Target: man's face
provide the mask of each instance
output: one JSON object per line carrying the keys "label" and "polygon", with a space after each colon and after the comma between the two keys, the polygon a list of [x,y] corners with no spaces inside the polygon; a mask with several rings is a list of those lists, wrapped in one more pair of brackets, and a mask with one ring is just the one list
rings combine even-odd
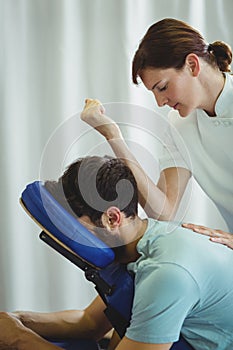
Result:
{"label": "man's face", "polygon": [[78,220],[79,222],[91,232],[95,235],[97,236],[96,233],[97,226],[95,225],[87,215],[85,215],[81,217]]}
{"label": "man's face", "polygon": [[85,215],[86,216],[83,216],[78,219],[81,224],[88,229],[91,233],[101,240],[107,245],[112,248],[120,246],[125,244],[120,234],[120,231],[117,229],[112,230],[105,226],[104,221],[101,217],[99,224],[98,222],[98,225],[93,223],[89,217]]}

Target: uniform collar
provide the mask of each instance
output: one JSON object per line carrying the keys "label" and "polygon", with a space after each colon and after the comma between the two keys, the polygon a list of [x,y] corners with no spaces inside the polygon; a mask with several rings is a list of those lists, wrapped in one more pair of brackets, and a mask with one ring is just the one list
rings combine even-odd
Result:
{"label": "uniform collar", "polygon": [[233,75],[232,75],[228,73],[223,73],[225,76],[225,83],[222,91],[216,103],[215,107],[216,117],[227,118],[233,118]]}

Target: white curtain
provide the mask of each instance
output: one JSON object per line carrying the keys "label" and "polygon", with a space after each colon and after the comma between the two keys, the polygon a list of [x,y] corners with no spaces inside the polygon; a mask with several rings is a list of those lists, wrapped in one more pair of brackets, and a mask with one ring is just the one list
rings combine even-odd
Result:
{"label": "white curtain", "polygon": [[[134,121],[134,106],[137,106],[138,119],[150,120],[152,111],[158,111],[152,96],[141,86],[136,88],[131,81],[131,63],[134,52],[142,36],[151,24],[165,17],[174,17],[188,22],[199,29],[210,43],[215,40],[223,40],[233,46],[233,26],[232,22],[233,4],[232,0],[0,0],[0,95],[1,135],[0,139],[1,153],[1,183],[0,280],[0,310],[26,309],[48,311],[70,308],[82,308],[96,295],[93,286],[85,280],[81,271],[41,242],[38,238],[39,229],[23,211],[19,204],[19,197],[26,184],[41,178],[60,175],[66,164],[81,155],[96,152],[102,153],[109,150],[94,132],[81,138],[86,132],[78,118],[86,97],[97,98],[105,104],[108,111],[116,114],[121,113],[122,122],[129,123]],[[224,223],[214,207],[196,185],[186,218],[195,222],[224,227]],[[148,127],[144,130],[140,126],[135,131],[132,125],[126,133],[139,160],[143,163],[145,148],[147,153],[145,168],[152,176],[156,167],[156,152],[153,153],[153,137],[149,136]],[[66,130],[66,142],[62,140],[58,141],[59,132]],[[72,130],[72,116],[76,116],[77,130]],[[155,118],[150,124],[152,130],[157,127]],[[58,156],[58,162],[53,168],[53,158]],[[166,108],[161,113],[165,116],[167,112]],[[50,145],[54,147],[50,155]]]}

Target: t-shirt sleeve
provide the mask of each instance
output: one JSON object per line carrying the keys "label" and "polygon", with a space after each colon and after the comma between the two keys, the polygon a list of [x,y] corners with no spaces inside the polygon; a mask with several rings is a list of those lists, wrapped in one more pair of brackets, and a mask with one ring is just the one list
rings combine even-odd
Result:
{"label": "t-shirt sleeve", "polygon": [[135,293],[132,314],[131,322],[126,334],[127,337],[135,341],[150,343],[164,343],[178,341],[183,322],[187,316],[191,313],[194,306],[199,301],[199,289],[193,277],[182,267],[178,265],[168,263],[164,263],[156,266],[148,266],[136,275],[135,284]]}

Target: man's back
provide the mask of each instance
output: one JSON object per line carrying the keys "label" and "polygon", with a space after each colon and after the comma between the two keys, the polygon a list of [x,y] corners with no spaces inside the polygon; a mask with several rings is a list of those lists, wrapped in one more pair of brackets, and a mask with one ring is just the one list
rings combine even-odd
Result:
{"label": "man's back", "polygon": [[172,227],[170,223],[158,222],[150,219],[146,233],[139,242],[137,247],[141,257],[134,263],[129,264],[129,269],[135,271],[135,296],[131,326],[127,332],[128,337],[137,341],[145,341],[155,343],[173,342],[178,339],[180,330],[185,338],[197,349],[229,350],[233,348],[233,272],[231,268],[233,264],[233,254],[231,250],[223,246],[213,243],[206,237],[176,226]]}

